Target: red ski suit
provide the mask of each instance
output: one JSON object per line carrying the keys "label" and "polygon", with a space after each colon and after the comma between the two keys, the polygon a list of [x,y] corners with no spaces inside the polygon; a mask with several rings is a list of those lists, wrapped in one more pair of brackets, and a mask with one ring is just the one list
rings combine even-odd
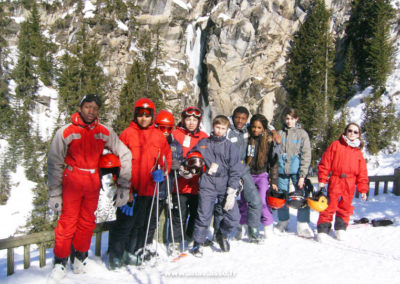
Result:
{"label": "red ski suit", "polygon": [[319,214],[318,224],[331,222],[334,214],[342,219],[347,225],[353,212],[352,201],[356,186],[359,193],[367,193],[369,189],[367,166],[362,153],[359,147],[352,147],[348,145],[342,135],[339,139],[333,142],[324,153],[318,167],[318,179],[320,183],[327,183],[329,178],[328,194],[329,198],[329,204],[327,209]]}
{"label": "red ski suit", "polygon": [[[187,153],[198,143],[198,141],[209,136],[208,134],[200,130],[194,133],[189,132],[189,131],[182,127],[177,127],[177,129],[173,131],[172,135],[175,139],[177,141],[182,145],[183,151],[183,157],[186,157]],[[199,184],[199,180],[200,176],[197,175],[190,179],[186,179],[182,177],[178,177],[179,193],[182,194],[198,194]],[[174,192],[176,192],[176,185],[174,185]]]}
{"label": "red ski suit", "polygon": [[100,186],[100,180],[98,167],[99,161],[104,149],[107,148],[120,157],[121,165],[120,176],[118,180],[119,186],[128,190],[130,186],[131,161],[131,153],[121,141],[113,130],[99,123],[97,118],[92,124],[88,125],[83,122],[78,112],[71,116],[71,123],[59,129],[52,140],[48,157],[48,180],[50,196],[62,196],[62,210],[55,232],[55,242],[54,253],[56,257],[64,258],[70,255],[71,242],[77,251],[84,252],[89,250],[92,234],[96,225],[94,212],[97,208]]}
{"label": "red ski suit", "polygon": [[163,156],[165,156],[168,167],[168,173],[172,162],[172,153],[168,143],[161,131],[157,129],[152,125],[146,128],[140,128],[136,123],[132,121],[129,126],[121,133],[120,138],[123,143],[132,151],[132,177],[131,179],[132,189],[136,191],[139,196],[153,196],[155,185],[152,176],[152,171],[156,169],[159,164],[161,169],[164,169],[163,160]]}

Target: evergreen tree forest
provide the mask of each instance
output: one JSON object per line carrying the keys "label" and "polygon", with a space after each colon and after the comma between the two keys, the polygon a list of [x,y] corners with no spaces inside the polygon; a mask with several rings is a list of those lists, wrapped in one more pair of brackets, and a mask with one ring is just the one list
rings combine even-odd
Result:
{"label": "evergreen tree forest", "polygon": [[[131,1],[115,0],[99,0],[94,4],[95,10],[92,17],[85,18],[85,2],[81,0],[53,1],[21,1],[0,1],[0,139],[6,141],[6,149],[0,157],[0,205],[5,204],[10,196],[11,182],[10,173],[22,166],[28,179],[36,184],[34,190],[34,208],[27,224],[27,231],[34,232],[51,229],[57,218],[47,207],[48,196],[47,179],[47,156],[51,138],[42,136],[39,122],[34,118],[40,107],[51,107],[41,95],[41,89],[48,88],[58,94],[58,108],[56,125],[47,136],[52,136],[59,127],[70,122],[71,115],[77,111],[80,100],[86,94],[97,94],[104,103],[99,112],[100,122],[111,126],[119,135],[132,121],[134,103],[141,97],[151,98],[155,103],[157,111],[166,107],[167,86],[162,85],[163,45],[160,35],[160,28],[153,25],[140,25],[135,17],[141,12]],[[355,94],[369,88],[373,91],[363,100],[365,117],[362,126],[368,152],[373,155],[383,150],[392,151],[392,141],[399,137],[400,125],[393,102],[389,97],[385,88],[386,81],[393,68],[392,60],[395,50],[390,33],[395,20],[395,11],[388,0],[353,0],[349,18],[339,35],[335,32],[332,11],[327,9],[324,0],[315,0],[310,2],[304,19],[293,36],[288,52],[285,77],[282,84],[286,92],[286,106],[296,108],[300,116],[300,122],[311,138],[313,151],[313,166],[315,166],[327,146],[341,134],[346,124],[351,121],[345,106]],[[132,58],[126,71],[126,76],[116,83],[107,73],[107,60],[111,57],[104,45],[111,49],[109,42],[122,35],[126,37],[129,44],[120,52]],[[60,17],[49,27],[45,27],[42,21],[49,11],[70,11],[73,6],[74,12]],[[19,8],[23,13],[23,21],[12,20]],[[125,31],[117,27],[122,23],[128,27]],[[167,107],[181,110],[181,105]],[[11,37],[14,41],[11,49],[9,45]]]}
{"label": "evergreen tree forest", "polygon": [[[342,111],[341,119],[333,120],[333,112],[339,111],[358,90],[362,90],[369,86],[373,88],[371,97],[365,100],[365,115],[362,127],[365,134],[367,149],[371,154],[375,154],[391,145],[391,141],[399,136],[399,120],[396,116],[392,100],[383,101],[381,96],[385,94],[385,82],[392,69],[392,62],[394,50],[393,44],[390,40],[390,28],[393,23],[394,11],[388,0],[356,0],[352,2],[351,16],[346,25],[344,38],[334,38],[330,30],[331,22],[331,12],[326,9],[324,0],[317,0],[310,6],[304,21],[294,36],[289,54],[286,75],[283,84],[288,94],[288,105],[299,110],[302,127],[307,130],[311,139],[313,148],[313,162],[317,161],[328,145],[341,134],[346,124],[351,121],[350,117],[342,117],[347,111]],[[342,50],[335,50],[334,44]]]}

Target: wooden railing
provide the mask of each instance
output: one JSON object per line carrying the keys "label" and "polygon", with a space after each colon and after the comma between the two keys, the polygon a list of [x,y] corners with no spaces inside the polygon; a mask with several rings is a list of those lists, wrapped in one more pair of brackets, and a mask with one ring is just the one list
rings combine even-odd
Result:
{"label": "wooden railing", "polygon": [[[30,245],[37,244],[40,252],[39,263],[40,267],[46,266],[46,244],[54,242],[54,231],[48,231],[46,232],[35,233],[29,235],[9,238],[0,240],[0,250],[7,249],[7,275],[10,275],[14,273],[14,248],[24,246],[24,269],[28,269],[30,266]],[[400,167],[394,170],[394,175],[380,176],[369,176],[370,188],[371,189],[371,184],[375,182],[374,191],[374,195],[378,195],[379,193],[381,181],[384,184],[383,189],[384,194],[388,193],[389,186],[389,182],[393,182],[392,190],[393,194],[400,196]],[[101,256],[101,244],[102,232],[109,231],[113,222],[98,223],[94,231],[95,239],[95,256]],[[312,182],[317,184],[317,179],[313,177]],[[355,197],[359,197],[357,193]]]}
{"label": "wooden railing", "polygon": [[[43,232],[35,233],[28,235],[8,238],[0,240],[0,250],[7,249],[7,275],[10,275],[14,273],[14,248],[24,246],[24,269],[28,269],[30,266],[30,246],[36,244],[39,246],[39,266],[42,267],[46,265],[46,246],[50,247],[52,246],[48,244],[54,243],[54,231],[45,231]],[[101,253],[101,243],[102,233],[109,230],[111,228],[112,222],[105,222],[97,224],[97,225],[94,231],[95,239],[95,255],[100,257]]]}

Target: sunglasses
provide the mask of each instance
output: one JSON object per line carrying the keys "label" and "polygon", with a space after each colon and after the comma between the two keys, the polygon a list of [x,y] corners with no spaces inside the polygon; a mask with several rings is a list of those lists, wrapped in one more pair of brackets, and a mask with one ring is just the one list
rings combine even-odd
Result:
{"label": "sunglasses", "polygon": [[360,133],[356,130],[348,129],[347,132],[350,133],[358,134]]}
{"label": "sunglasses", "polygon": [[171,133],[173,129],[173,127],[171,126],[165,126],[161,125],[157,127],[163,132],[166,132]]}
{"label": "sunglasses", "polygon": [[147,109],[141,109],[137,110],[136,116],[139,117],[143,117],[143,116],[147,117],[151,117],[152,116],[151,114],[151,110]]}
{"label": "sunglasses", "polygon": [[189,109],[185,111],[185,116],[194,116],[198,118],[202,117],[201,116],[201,111],[199,109],[193,108],[189,108]]}

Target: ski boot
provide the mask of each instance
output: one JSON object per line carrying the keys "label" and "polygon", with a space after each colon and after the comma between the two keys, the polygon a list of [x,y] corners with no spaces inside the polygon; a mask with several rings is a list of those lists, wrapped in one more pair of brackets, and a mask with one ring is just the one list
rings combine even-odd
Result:
{"label": "ski boot", "polygon": [[125,265],[131,265],[140,266],[142,263],[141,255],[135,254],[133,254],[127,251],[124,251],[122,256],[122,260]]}
{"label": "ski boot", "polygon": [[322,233],[318,233],[317,236],[317,241],[321,243],[328,243],[330,241],[330,237],[327,233],[321,232]]}
{"label": "ski boot", "polygon": [[73,270],[73,273],[77,274],[86,273],[87,271],[87,266],[88,252],[80,252],[73,249],[71,252],[71,258],[70,258],[72,270]]}
{"label": "ski boot", "polygon": [[245,230],[245,225],[239,225],[241,226],[237,227],[237,230],[234,237],[237,240],[241,240],[243,237]]}
{"label": "ski boot", "polygon": [[109,255],[109,269],[111,270],[115,270],[121,268],[124,264],[121,258],[117,258],[119,257]]}
{"label": "ski boot", "polygon": [[169,243],[168,246],[167,251],[168,255],[174,255],[179,254],[180,250],[180,244],[178,243]]}
{"label": "ski boot", "polygon": [[60,258],[55,256],[54,259],[54,267],[49,277],[50,281],[56,283],[57,283],[65,277],[66,273],[66,266],[68,261],[68,257],[64,258]]}
{"label": "ski boot", "polygon": [[257,229],[254,227],[248,226],[248,239],[250,243],[255,243],[257,244],[262,243],[262,240]]}
{"label": "ski boot", "polygon": [[284,220],[286,221],[279,221],[277,225],[275,226],[275,230],[279,233],[284,233],[287,229],[289,224],[289,220]]}
{"label": "ski boot", "polygon": [[230,245],[228,241],[226,236],[224,236],[219,230],[216,235],[216,239],[220,247],[222,252],[229,252],[230,250]]}
{"label": "ski boot", "polygon": [[339,230],[335,230],[335,238],[340,241],[345,241],[346,239],[346,230],[341,229]]}
{"label": "ski boot", "polygon": [[312,238],[314,237],[314,233],[307,222],[298,222],[297,225],[297,232],[298,236],[306,238]]}
{"label": "ski boot", "polygon": [[192,253],[195,257],[199,257],[199,258],[203,256],[203,245],[199,243],[198,244],[195,240],[194,245],[191,252],[192,252]]}

